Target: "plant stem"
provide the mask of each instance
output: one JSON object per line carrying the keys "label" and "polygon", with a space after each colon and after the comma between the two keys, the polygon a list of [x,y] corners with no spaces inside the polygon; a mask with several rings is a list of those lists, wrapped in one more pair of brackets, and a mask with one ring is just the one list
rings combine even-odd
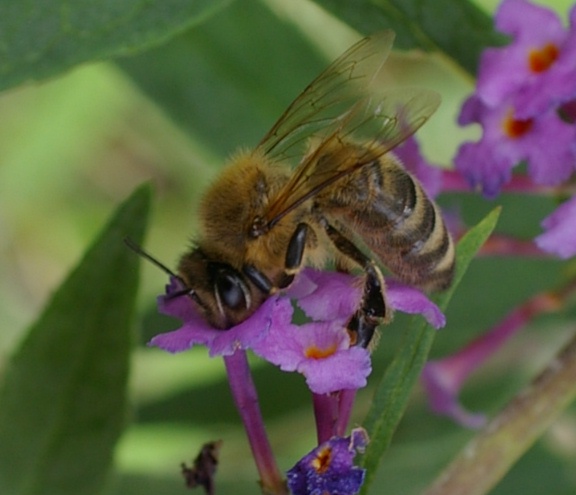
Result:
{"label": "plant stem", "polygon": [[558,415],[576,396],[576,332],[571,340],[531,385],[520,394],[469,443],[423,495],[484,495],[498,482],[511,466],[533,443],[553,421]]}
{"label": "plant stem", "polygon": [[238,350],[229,356],[224,356],[224,361],[233,398],[244,425],[259,474],[262,491],[264,495],[288,495],[288,490],[284,479],[277,465],[268,439],[259,405],[256,389],[253,382],[245,350]]}

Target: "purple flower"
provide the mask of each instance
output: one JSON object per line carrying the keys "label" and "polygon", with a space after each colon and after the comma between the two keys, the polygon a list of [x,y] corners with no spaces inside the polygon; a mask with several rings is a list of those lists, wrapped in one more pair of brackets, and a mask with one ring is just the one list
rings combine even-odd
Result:
{"label": "purple flower", "polygon": [[[458,423],[469,428],[479,428],[485,424],[486,418],[484,414],[471,412],[465,409],[458,400],[458,396],[463,383],[471,370],[476,366],[470,365],[470,371],[466,366],[468,357],[459,353],[453,356],[437,361],[430,361],[424,368],[421,379],[426,391],[430,407],[434,412],[451,418]],[[496,349],[490,349],[486,355],[491,355]]]}
{"label": "purple flower", "polygon": [[[312,321],[301,325],[290,325],[284,328],[272,327],[266,338],[259,341],[253,348],[255,353],[286,371],[297,371],[303,374],[311,391],[317,394],[325,394],[342,390],[357,389],[365,386],[367,377],[371,371],[369,350],[351,345],[346,325],[360,304],[362,295],[362,278],[340,273],[318,271],[307,268],[301,272],[298,279],[288,292],[292,297],[298,297],[297,304]],[[393,308],[411,314],[420,313],[437,329],[445,324],[444,314],[419,290],[391,281],[388,285],[387,296],[388,304]]]}
{"label": "purple flower", "polygon": [[301,459],[287,474],[288,484],[292,495],[353,495],[359,492],[365,477],[365,470],[354,465],[353,461],[357,452],[363,452],[368,442],[368,438],[365,430],[359,428],[352,430],[351,436],[345,438],[335,437],[323,443]]}
{"label": "purple flower", "polygon": [[[337,272],[322,271],[306,268],[300,274],[287,293],[291,297],[297,299],[298,306],[313,320],[331,320],[339,318],[347,322],[350,317],[357,309],[361,301],[363,278]],[[386,279],[386,296],[388,304],[395,310],[411,314],[422,314],[429,323],[437,329],[445,326],[445,317],[436,305],[427,298],[420,290],[391,279]]]}
{"label": "purple flower", "polygon": [[340,390],[351,389],[357,389],[365,386],[367,378],[371,371],[370,352],[362,347],[354,347],[350,345],[350,338],[345,327],[345,322],[338,320],[330,322],[311,322],[300,326],[291,325],[284,329],[277,328],[272,330],[267,337],[254,348],[254,352],[274,364],[279,366],[283,371],[297,371],[305,376],[308,387],[316,394],[326,394]]}
{"label": "purple flower", "polygon": [[573,33],[576,8],[571,11],[571,33],[564,29],[561,20],[553,11],[542,6],[535,5],[525,0],[503,0],[495,16],[496,28],[500,31],[511,36],[512,42],[505,47],[488,49],[482,54],[478,82],[478,95],[484,103],[493,108],[503,104],[512,105],[518,118],[526,120],[576,96],[576,86],[574,77],[576,73],[576,38]]}
{"label": "purple flower", "polygon": [[[227,330],[214,329],[203,319],[193,302],[186,296],[173,297],[169,296],[182,288],[175,278],[167,288],[167,294],[158,298],[159,309],[163,313],[181,319],[184,325],[177,330],[155,336],[149,343],[170,352],[180,352],[199,344],[209,347],[211,356],[223,355],[229,356],[239,349],[252,349],[257,355],[287,371],[296,371],[304,375],[311,391],[317,394],[326,394],[342,390],[357,389],[366,385],[367,378],[371,371],[370,354],[367,349],[352,345],[346,325],[361,304],[363,278],[341,273],[322,271],[306,268],[299,273],[295,281],[285,294],[271,297],[249,318],[238,325]],[[437,329],[445,324],[444,316],[436,305],[418,290],[392,281],[388,283],[387,300],[391,307],[407,313],[420,313]],[[291,297],[310,320],[300,325],[292,323],[293,309]]]}
{"label": "purple flower", "polygon": [[459,402],[458,397],[461,387],[468,377],[472,373],[497,351],[514,335],[539,314],[556,311],[560,308],[562,303],[556,293],[542,293],[534,296],[515,308],[503,319],[487,332],[478,337],[454,354],[439,360],[431,361],[425,366],[422,376],[422,381],[428,395],[430,406],[434,412],[450,417],[464,426],[475,428],[482,426],[486,419],[484,415],[467,411]]}
{"label": "purple flower", "polygon": [[574,228],[576,216],[576,195],[562,204],[549,216],[543,220],[542,226],[546,231],[534,239],[535,243],[542,249],[565,259],[576,255],[576,229]]}
{"label": "purple flower", "polygon": [[473,95],[464,104],[459,120],[462,125],[474,122],[481,124],[484,131],[481,141],[474,143],[464,143],[460,148],[455,159],[456,166],[473,188],[480,188],[486,196],[493,197],[499,193],[501,186],[510,180],[512,168],[522,161],[527,161],[528,172],[534,182],[545,185],[556,185],[568,179],[576,167],[576,127],[562,120],[555,110],[550,110],[543,114],[527,120],[519,120],[515,114],[513,107],[508,105],[492,108],[483,103],[477,96]]}
{"label": "purple flower", "polygon": [[288,288],[286,295],[291,298],[297,300],[298,305],[311,320],[324,321],[339,320],[345,323],[359,307],[362,297],[362,288],[363,280],[359,277],[353,277],[344,273],[317,270],[305,267],[300,273],[292,285]]}
{"label": "purple flower", "polygon": [[316,394],[326,394],[340,390],[357,389],[365,386],[367,377],[371,371],[370,354],[366,349],[352,346],[346,325],[361,303],[362,294],[361,279],[346,274],[314,270],[306,267],[300,274],[287,292],[288,296],[295,298],[297,304],[312,321],[299,325],[275,326],[271,328],[266,338],[258,342],[253,348],[254,352],[285,371],[297,371],[305,376],[308,387]]}

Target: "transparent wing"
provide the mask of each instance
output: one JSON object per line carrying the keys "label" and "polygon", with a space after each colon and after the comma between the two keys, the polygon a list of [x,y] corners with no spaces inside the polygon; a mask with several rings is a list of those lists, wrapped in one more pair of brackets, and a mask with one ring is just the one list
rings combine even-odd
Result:
{"label": "transparent wing", "polygon": [[302,146],[306,142],[307,138],[320,132],[326,134],[332,128],[339,125],[342,116],[369,92],[390,53],[394,38],[394,31],[387,30],[362,39],[341,55],[316,78],[304,90],[292,103],[260,142],[257,148],[273,158],[285,158],[292,154],[296,155],[298,145]]}
{"label": "transparent wing", "polygon": [[285,215],[303,202],[317,194],[323,189],[345,176],[372,162],[393,149],[414,133],[434,113],[440,102],[440,96],[432,91],[410,88],[376,91],[359,99],[346,111],[333,120],[332,125],[322,133],[318,133],[317,138],[310,151],[299,164],[288,182],[271,201],[264,220],[270,228]]}

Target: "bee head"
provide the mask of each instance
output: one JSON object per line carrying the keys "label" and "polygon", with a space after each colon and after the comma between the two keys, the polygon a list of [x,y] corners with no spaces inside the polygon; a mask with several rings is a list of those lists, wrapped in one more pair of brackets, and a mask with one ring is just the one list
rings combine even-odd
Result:
{"label": "bee head", "polygon": [[193,294],[192,298],[202,312],[209,323],[217,329],[227,329],[243,321],[251,315],[256,308],[252,304],[253,299],[251,287],[243,275],[228,263],[209,258],[200,248],[196,248],[182,256],[178,269],[179,276]]}
{"label": "bee head", "polygon": [[188,296],[202,313],[209,324],[215,328],[225,330],[245,320],[257,309],[257,305],[253,306],[251,287],[240,272],[227,263],[209,258],[201,249],[196,248],[182,256],[177,274],[144,250],[130,239],[126,238],[125,242],[130,249],[154,264],[169,275],[179,280],[184,289],[171,293],[169,297],[177,297]]}

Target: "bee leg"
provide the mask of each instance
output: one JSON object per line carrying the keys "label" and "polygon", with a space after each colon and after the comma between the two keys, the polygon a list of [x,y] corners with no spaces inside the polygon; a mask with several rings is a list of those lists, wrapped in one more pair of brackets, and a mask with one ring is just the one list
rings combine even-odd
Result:
{"label": "bee leg", "polygon": [[285,267],[283,276],[279,286],[280,288],[284,288],[290,285],[301,266],[303,259],[309,227],[306,223],[299,223],[291,237],[289,242],[285,258]]}
{"label": "bee leg", "polygon": [[307,234],[309,229],[308,225],[304,223],[299,223],[289,242],[285,258],[285,268],[280,281],[277,286],[262,272],[254,266],[250,264],[246,264],[242,267],[242,271],[255,286],[266,295],[272,294],[279,288],[281,289],[287,287],[292,282],[302,263],[306,241]]}
{"label": "bee leg", "polygon": [[[284,271],[287,277],[291,277],[288,283],[292,282],[301,265],[304,258],[304,250],[306,246],[306,238],[308,234],[308,224],[304,223],[299,223],[291,237],[286,252],[286,257],[284,263]],[[287,284],[282,287],[286,287]]]}
{"label": "bee leg", "polygon": [[384,292],[385,288],[383,277],[379,269],[372,260],[368,257],[348,239],[332,226],[327,223],[324,226],[329,237],[338,251],[358,264],[363,268],[366,274],[366,278],[361,306],[348,322],[348,328],[354,345],[359,345],[367,348],[371,341],[377,326],[390,318],[391,313],[386,304]]}
{"label": "bee leg", "polygon": [[367,276],[364,288],[364,295],[361,306],[349,321],[347,327],[351,335],[353,345],[359,345],[362,347],[367,348],[371,342],[377,327],[382,323],[390,318],[389,311],[386,306],[383,291],[382,275],[377,267],[373,266],[372,269],[367,270]]}

